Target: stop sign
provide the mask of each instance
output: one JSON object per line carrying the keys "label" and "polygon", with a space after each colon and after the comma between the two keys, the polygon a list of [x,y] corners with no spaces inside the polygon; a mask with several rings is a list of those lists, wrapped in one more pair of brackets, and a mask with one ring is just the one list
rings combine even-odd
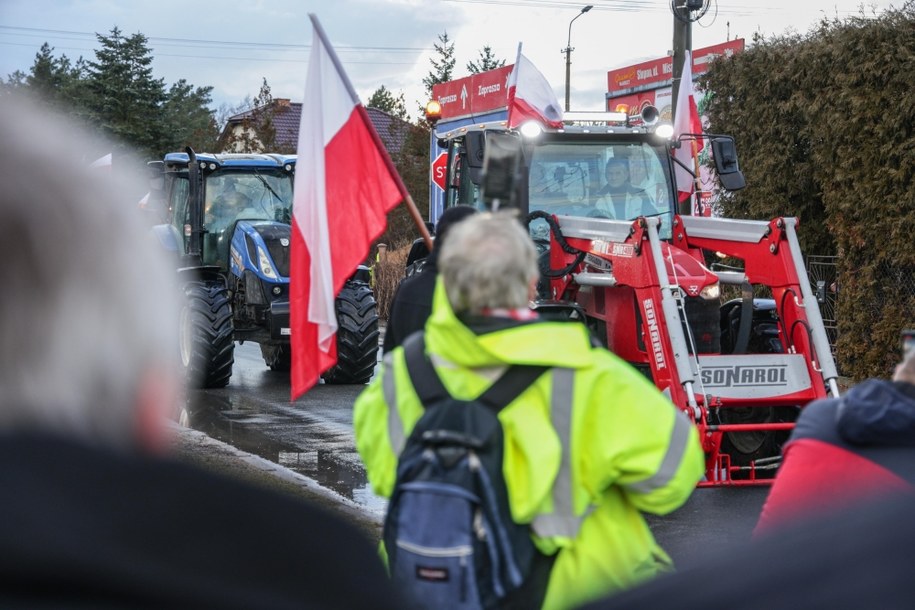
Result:
{"label": "stop sign", "polygon": [[431,164],[431,178],[433,183],[438,186],[441,190],[445,190],[447,170],[447,153],[441,152]]}

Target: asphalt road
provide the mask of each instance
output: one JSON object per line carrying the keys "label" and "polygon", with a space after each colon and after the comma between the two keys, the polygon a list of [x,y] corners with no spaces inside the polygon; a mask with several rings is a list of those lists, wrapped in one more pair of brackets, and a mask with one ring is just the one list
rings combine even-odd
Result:
{"label": "asphalt road", "polygon": [[[237,345],[235,367],[230,384],[226,389],[194,391],[188,397],[187,413],[191,427],[198,432],[185,432],[182,444],[185,451],[193,449],[197,459],[217,462],[221,467],[315,498],[332,509],[341,511],[376,537],[386,503],[371,492],[360,460],[354,446],[352,427],[352,404],[364,386],[337,386],[320,384],[295,402],[290,402],[288,380],[285,375],[273,373],[263,365],[258,345]],[[681,568],[700,563],[734,543],[748,539],[758,517],[767,489],[763,487],[697,489],[687,503],[672,514],[662,517],[649,516],[649,522],[659,542]]]}

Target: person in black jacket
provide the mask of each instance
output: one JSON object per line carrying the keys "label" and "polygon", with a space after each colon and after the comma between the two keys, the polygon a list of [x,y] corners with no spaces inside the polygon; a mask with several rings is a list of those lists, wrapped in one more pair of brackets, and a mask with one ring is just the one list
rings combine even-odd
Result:
{"label": "person in black jacket", "polygon": [[0,301],[0,518],[0,607],[175,608],[402,608],[370,540],[340,518],[298,499],[181,463],[167,456],[175,426],[167,421],[178,408],[181,385],[176,366],[179,307],[175,265],[143,225],[117,175],[95,176],[80,163],[93,140],[75,136],[75,127],[36,109],[41,105],[9,95],[0,106],[0,181],[4,237],[0,242],[0,283],[8,296]]}
{"label": "person in black jacket", "polygon": [[437,274],[437,256],[450,228],[460,221],[477,212],[475,208],[469,205],[457,205],[445,210],[436,227],[433,251],[427,258],[420,272],[401,281],[393,297],[383,343],[383,352],[387,353],[400,345],[409,334],[423,328],[431,312],[433,295]]}

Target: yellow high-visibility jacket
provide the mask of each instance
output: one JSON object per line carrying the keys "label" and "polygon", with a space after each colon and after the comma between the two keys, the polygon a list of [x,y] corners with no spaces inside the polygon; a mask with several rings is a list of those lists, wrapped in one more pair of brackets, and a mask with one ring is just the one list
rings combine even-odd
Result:
{"label": "yellow high-visibility jacket", "polygon": [[[672,568],[670,558],[656,543],[640,511],[664,515],[685,503],[704,471],[704,459],[695,426],[635,369],[605,349],[592,347],[585,325],[572,322],[490,322],[491,328],[470,330],[452,312],[439,279],[432,314],[426,326],[426,350],[449,393],[460,399],[472,399],[486,389],[511,363],[554,366],[498,414],[504,430],[504,472],[513,518],[520,523],[530,523],[536,545],[547,554],[557,553],[547,592],[544,608],[569,608],[636,584]],[[389,498],[395,482],[397,457],[423,409],[408,376],[402,347],[386,355],[380,372],[353,406],[356,443],[375,493]]]}

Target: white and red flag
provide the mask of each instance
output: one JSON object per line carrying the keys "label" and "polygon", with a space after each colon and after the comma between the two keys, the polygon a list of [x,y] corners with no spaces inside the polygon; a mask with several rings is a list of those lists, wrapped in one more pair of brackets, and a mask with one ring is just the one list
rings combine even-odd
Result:
{"label": "white and red flag", "polygon": [[347,279],[367,256],[370,245],[385,229],[387,212],[407,196],[407,192],[369,118],[316,17],[310,14],[314,32],[301,117],[295,178],[290,267],[290,325],[292,354],[291,395],[293,400],[316,384],[321,374],[336,363],[336,330],[335,297]]}
{"label": "white and red flag", "polygon": [[537,120],[550,127],[562,127],[563,112],[555,93],[547,80],[528,58],[523,55],[519,43],[517,58],[508,80],[508,122],[509,128],[513,128],[529,120]]}
{"label": "white and red flag", "polygon": [[[674,137],[678,138],[683,134],[703,134],[703,128],[699,114],[695,91],[692,79],[692,61],[690,52],[686,50],[675,109],[674,132]],[[696,178],[699,174],[698,155],[704,145],[702,140],[697,138],[689,138],[681,141],[681,147],[675,150],[675,158],[694,171],[694,175],[676,163],[676,179],[678,187],[678,200],[682,202],[689,199],[695,189]]]}
{"label": "white and red flag", "polygon": [[112,163],[113,157],[111,152],[97,159],[90,164],[90,169],[96,169],[108,171],[112,170]]}

